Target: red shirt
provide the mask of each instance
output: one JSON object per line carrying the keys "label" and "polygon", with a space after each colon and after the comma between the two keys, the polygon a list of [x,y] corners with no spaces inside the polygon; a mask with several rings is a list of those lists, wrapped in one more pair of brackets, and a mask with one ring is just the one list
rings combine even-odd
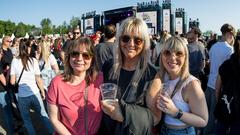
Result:
{"label": "red shirt", "polygon": [[[84,93],[86,85],[86,82],[84,81],[77,85],[71,85],[67,83],[62,80],[63,79],[61,75],[59,75],[54,78],[51,83],[48,90],[47,97],[47,101],[49,104],[53,104],[57,106],[59,110],[60,118],[58,119],[62,122],[72,135],[85,135],[84,116]],[[100,106],[101,95],[100,93],[99,86],[103,81],[103,76],[100,72],[97,78],[94,83],[91,83],[88,89],[88,102],[87,109],[88,115],[87,113],[88,118],[87,120],[88,127],[88,131],[89,135],[93,135],[97,134],[98,130],[99,129],[102,116],[102,112]]]}

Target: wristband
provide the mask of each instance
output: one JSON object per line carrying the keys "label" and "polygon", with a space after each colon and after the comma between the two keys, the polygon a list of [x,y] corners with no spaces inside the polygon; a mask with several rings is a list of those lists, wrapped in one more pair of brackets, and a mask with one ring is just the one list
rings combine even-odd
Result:
{"label": "wristband", "polygon": [[183,112],[180,108],[177,114],[174,118],[179,119],[182,117],[183,113]]}

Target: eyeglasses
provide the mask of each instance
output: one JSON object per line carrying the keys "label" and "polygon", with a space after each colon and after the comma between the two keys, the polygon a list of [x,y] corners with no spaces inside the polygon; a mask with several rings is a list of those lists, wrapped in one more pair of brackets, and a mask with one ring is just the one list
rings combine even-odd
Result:
{"label": "eyeglasses", "polygon": [[81,54],[83,58],[83,59],[88,60],[89,60],[93,57],[92,56],[91,54],[87,52],[82,52],[74,51],[70,53],[70,56],[73,58],[78,58],[80,55]]}
{"label": "eyeglasses", "polygon": [[5,41],[11,43],[13,41],[10,40]]}
{"label": "eyeglasses", "polygon": [[137,45],[141,45],[143,43],[143,39],[139,37],[135,36],[132,37],[128,35],[124,35],[120,37],[120,39],[123,43],[127,43],[132,39],[133,39],[135,44]]}
{"label": "eyeglasses", "polygon": [[184,52],[180,51],[176,51],[172,52],[173,51],[168,50],[164,50],[163,53],[163,54],[165,57],[169,57],[173,54],[171,53],[174,53],[177,58],[183,57],[185,55]]}
{"label": "eyeglasses", "polygon": [[74,35],[79,35],[81,33],[79,32],[73,32]]}

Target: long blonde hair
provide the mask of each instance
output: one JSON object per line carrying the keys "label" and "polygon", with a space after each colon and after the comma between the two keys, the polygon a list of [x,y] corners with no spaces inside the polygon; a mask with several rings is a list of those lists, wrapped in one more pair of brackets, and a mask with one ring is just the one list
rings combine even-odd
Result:
{"label": "long blonde hair", "polygon": [[49,62],[49,58],[51,54],[50,49],[50,44],[51,43],[42,41],[40,42],[38,47],[42,48],[41,49],[40,56],[39,57],[39,61],[40,59],[44,60],[46,66]]}
{"label": "long blonde hair", "polygon": [[149,58],[149,52],[148,52],[150,45],[150,40],[148,32],[148,28],[145,22],[142,20],[138,18],[133,17],[129,17],[122,22],[118,30],[117,31],[116,38],[117,50],[114,57],[114,61],[113,70],[110,74],[110,76],[111,78],[117,80],[120,75],[120,71],[123,65],[124,60],[123,57],[124,54],[122,53],[120,45],[120,38],[123,34],[130,33],[135,32],[133,31],[138,31],[140,37],[144,40],[143,45],[144,46],[142,51],[140,55],[140,60],[139,60],[135,71],[132,80],[134,81],[131,83],[139,83],[137,82],[141,79],[140,77],[144,70],[146,69]]}
{"label": "long blonde hair", "polygon": [[189,55],[187,45],[187,41],[182,38],[183,37],[173,36],[166,40],[166,41],[163,45],[163,47],[160,54],[159,65],[160,63],[160,69],[158,73],[159,74],[162,81],[164,82],[165,76],[167,74],[167,70],[165,68],[163,64],[162,57],[163,54],[161,53],[164,52],[166,50],[174,51],[178,51],[183,50],[185,55],[184,63],[181,70],[180,75],[179,83],[177,83],[176,89],[179,89],[184,81],[188,78],[190,74],[189,71]]}

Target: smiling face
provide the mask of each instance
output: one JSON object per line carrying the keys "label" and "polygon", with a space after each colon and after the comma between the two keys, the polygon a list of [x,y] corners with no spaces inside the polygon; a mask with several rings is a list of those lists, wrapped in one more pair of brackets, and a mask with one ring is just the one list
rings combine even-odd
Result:
{"label": "smiling face", "polygon": [[168,74],[174,78],[178,76],[180,76],[181,71],[185,61],[185,55],[183,50],[172,51],[168,50],[164,50],[162,55],[162,59],[164,67],[168,73]]}
{"label": "smiling face", "polygon": [[162,50],[161,53],[161,58],[160,65],[162,65],[170,77],[170,79],[174,79],[181,76],[189,73],[188,68],[188,54],[187,49],[186,42],[178,37],[172,37],[168,39],[164,45]]}
{"label": "smiling face", "polygon": [[91,54],[87,51],[86,46],[86,45],[82,44],[84,45],[80,45],[77,49],[76,47],[70,54],[70,65],[72,68],[75,75],[78,75],[80,73],[86,72],[90,67],[91,66],[92,58]]}
{"label": "smiling face", "polygon": [[123,58],[126,60],[131,59],[135,59],[139,58],[144,47],[144,41],[143,39],[137,31],[130,33],[124,33],[120,38],[120,44],[121,50],[123,54]]}

